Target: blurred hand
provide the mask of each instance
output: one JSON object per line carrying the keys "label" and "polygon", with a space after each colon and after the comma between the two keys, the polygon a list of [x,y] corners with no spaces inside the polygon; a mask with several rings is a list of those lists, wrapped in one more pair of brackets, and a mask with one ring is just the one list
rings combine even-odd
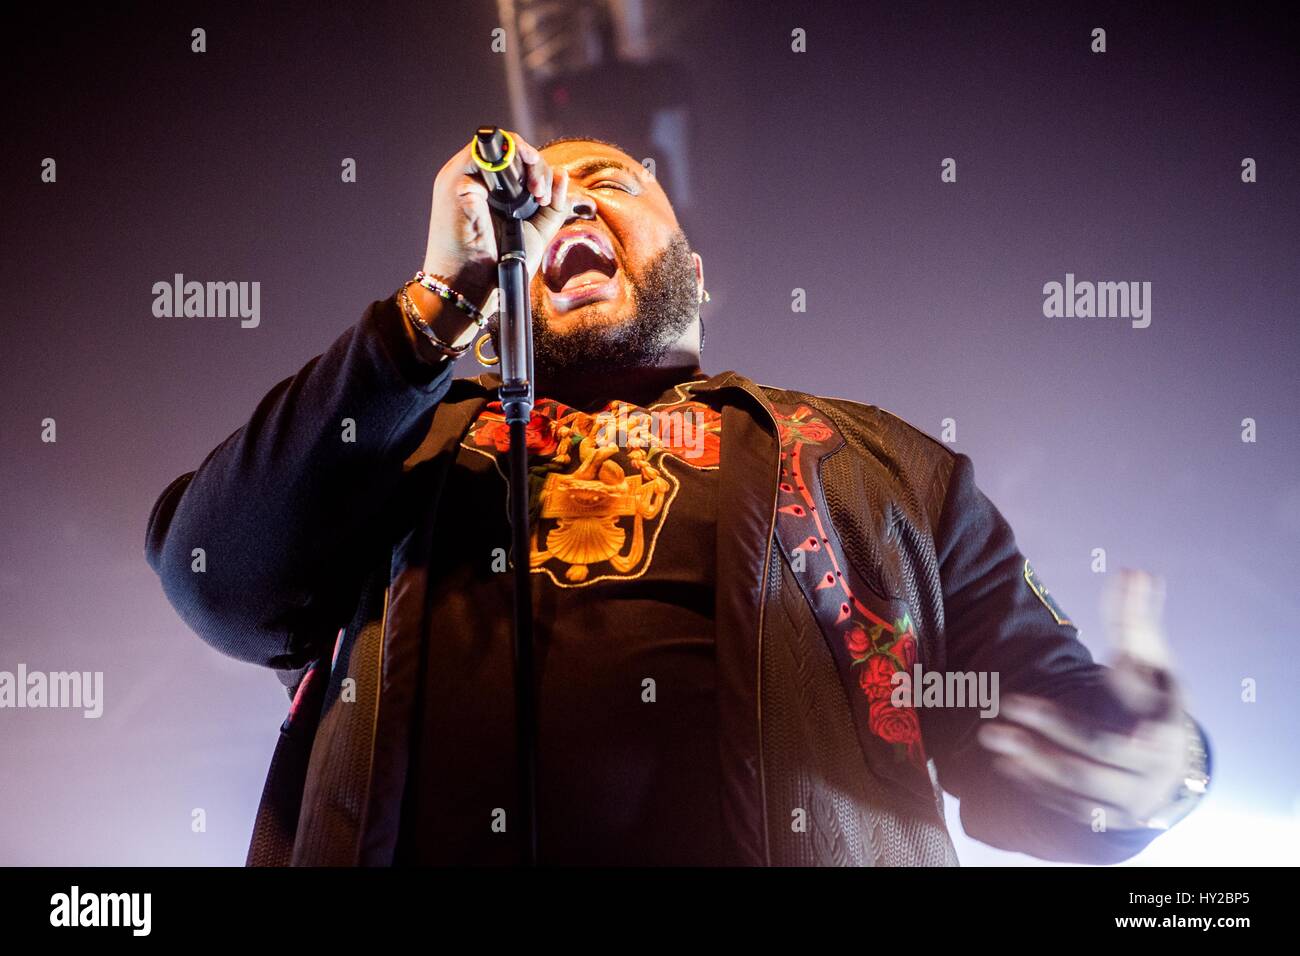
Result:
{"label": "blurred hand", "polygon": [[997,755],[995,767],[1036,794],[1040,801],[1084,824],[1092,825],[1097,808],[1105,810],[1106,829],[1134,829],[1145,825],[1145,821],[1168,803],[1185,776],[1188,741],[1181,695],[1169,670],[1170,657],[1161,624],[1164,583],[1143,572],[1124,570],[1103,600],[1104,615],[1119,655],[1106,676],[1115,695],[1138,720],[1130,734],[1103,731],[1082,715],[1068,713],[1048,699],[1015,695],[1001,702],[1000,717],[980,729],[979,740]]}

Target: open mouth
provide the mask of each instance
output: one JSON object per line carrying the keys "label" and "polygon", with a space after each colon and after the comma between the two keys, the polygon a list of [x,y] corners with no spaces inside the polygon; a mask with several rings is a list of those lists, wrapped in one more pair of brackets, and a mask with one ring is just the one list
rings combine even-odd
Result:
{"label": "open mouth", "polygon": [[577,227],[561,231],[546,250],[542,267],[542,279],[550,292],[552,303],[562,310],[587,302],[611,298],[617,293],[618,264],[610,241],[604,234],[589,227]]}

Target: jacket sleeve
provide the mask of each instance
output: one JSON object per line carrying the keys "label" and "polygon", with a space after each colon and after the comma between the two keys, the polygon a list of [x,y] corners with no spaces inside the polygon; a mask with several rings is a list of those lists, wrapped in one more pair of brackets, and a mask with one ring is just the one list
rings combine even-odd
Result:
{"label": "jacket sleeve", "polygon": [[[1062,611],[1049,609],[1026,578],[1026,563],[1007,521],[976,485],[970,458],[958,453],[949,481],[935,539],[945,613],[945,670],[998,674],[1000,696],[1022,693],[1046,697],[1069,710],[1085,714],[1116,731],[1127,727],[1125,710],[1104,683],[1105,668],[1095,662]],[[922,711],[924,736],[944,788],[959,798],[962,824],[968,834],[990,845],[1051,860],[1087,863],[1113,863],[1142,851],[1159,830],[1094,830],[1037,803],[1029,792],[993,769],[992,756],[975,738],[981,722],[979,707]]]}
{"label": "jacket sleeve", "polygon": [[[180,617],[207,643],[231,657],[288,672],[303,670],[354,610],[363,579],[392,539],[403,461],[424,436],[433,410],[451,385],[453,362],[437,368],[420,362],[406,336],[394,297],[376,303],[325,351],[275,387],[259,402],[249,421],[213,450],[196,470],[176,478],[156,501],[148,522],[145,555]],[[345,436],[346,418],[354,422],[354,436]],[[195,551],[202,548],[202,571]]]}

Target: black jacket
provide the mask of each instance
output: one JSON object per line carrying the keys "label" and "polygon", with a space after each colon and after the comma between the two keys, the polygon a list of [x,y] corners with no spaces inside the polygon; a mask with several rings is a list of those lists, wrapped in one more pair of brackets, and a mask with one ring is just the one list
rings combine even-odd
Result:
{"label": "black jacket", "polygon": [[[717,684],[725,818],[735,862],[750,864],[955,864],[939,788],[959,796],[966,832],[990,844],[1055,860],[1112,863],[1142,850],[1155,831],[1095,833],[1042,807],[992,769],[974,738],[979,719],[974,708],[918,710],[914,740],[909,715],[873,711],[865,667],[853,660],[864,639],[899,670],[917,659],[926,670],[998,671],[1002,693],[1032,692],[1119,722],[1121,713],[1083,643],[1035,587],[1008,523],[975,485],[971,461],[877,407],[758,385],[732,371],[699,383],[693,394],[723,413],[716,565]],[[434,371],[415,360],[392,298],[372,304],[358,323],[261,401],[249,422],[163,491],[149,519],[146,554],[177,612],[208,644],[233,657],[275,669],[295,701],[277,747],[250,849],[249,863],[391,864],[409,753],[408,732],[418,690],[414,665],[438,608],[425,608],[427,557],[440,486],[460,438],[498,384],[492,376],[454,379],[450,368]],[[356,703],[339,703],[339,686],[347,676],[356,681]],[[205,571],[193,571],[196,549],[202,549]],[[350,418],[356,441],[341,440]]]}

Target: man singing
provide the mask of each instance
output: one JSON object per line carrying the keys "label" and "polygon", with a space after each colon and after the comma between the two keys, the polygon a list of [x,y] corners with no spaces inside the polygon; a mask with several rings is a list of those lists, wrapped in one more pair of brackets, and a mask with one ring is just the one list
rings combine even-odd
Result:
{"label": "man singing", "polygon": [[[1127,859],[1191,808],[1208,781],[1208,747],[1167,671],[1130,654],[1110,669],[1095,664],[1071,623],[1019,552],[1009,525],[974,483],[971,461],[877,407],[758,384],[735,372],[701,371],[703,272],[659,183],[621,149],[594,139],[558,139],[540,150],[515,137],[539,209],[525,225],[533,320],[537,401],[528,430],[532,597],[537,655],[538,835],[542,864],[947,865],[957,862],[943,815],[942,789],[958,796],[965,831],[988,844],[1049,859],[1104,863]],[[512,864],[521,860],[512,660],[512,573],[506,478],[509,437],[492,375],[453,379],[453,362],[480,338],[496,277],[497,233],[468,145],[437,173],[422,270],[262,400],[247,423],[161,494],[148,524],[147,557],[180,615],[207,642],[228,655],[275,669],[293,697],[269,773],[247,860],[252,865]],[[1000,690],[996,718],[974,700],[952,700],[954,674]],[[1142,612],[1130,610],[1123,626],[1140,630]],[[943,694],[918,692],[933,674]]]}

